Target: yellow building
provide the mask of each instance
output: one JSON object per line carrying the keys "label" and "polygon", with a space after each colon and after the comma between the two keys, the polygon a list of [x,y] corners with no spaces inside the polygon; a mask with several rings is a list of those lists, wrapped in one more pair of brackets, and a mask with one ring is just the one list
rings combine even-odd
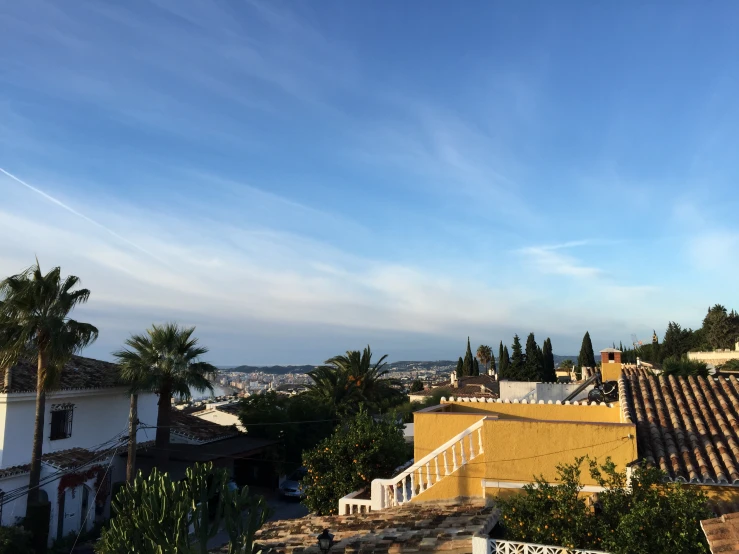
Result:
{"label": "yellow building", "polygon": [[[452,399],[414,414],[415,454],[414,463],[393,478],[373,480],[370,499],[358,500],[358,495],[340,505],[340,513],[381,509],[408,502],[447,500],[463,497],[488,499],[513,493],[540,476],[549,482],[555,482],[557,464],[573,463],[576,457],[587,455],[602,462],[608,457],[622,470],[641,460],[661,468],[669,479],[699,487],[711,497],[720,511],[739,511],[739,383],[736,378],[656,377],[644,370],[614,363],[611,369],[619,373],[619,401],[610,404],[564,403],[530,404],[487,399]],[[600,489],[583,471],[584,492],[595,492]]]}

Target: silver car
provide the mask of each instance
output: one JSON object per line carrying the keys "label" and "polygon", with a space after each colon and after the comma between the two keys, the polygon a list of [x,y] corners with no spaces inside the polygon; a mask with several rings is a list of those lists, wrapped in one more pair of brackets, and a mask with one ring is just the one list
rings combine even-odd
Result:
{"label": "silver car", "polygon": [[305,488],[302,484],[303,479],[307,473],[306,468],[301,467],[288,476],[286,480],[279,485],[279,491],[281,496],[287,498],[292,498],[303,499],[305,496]]}

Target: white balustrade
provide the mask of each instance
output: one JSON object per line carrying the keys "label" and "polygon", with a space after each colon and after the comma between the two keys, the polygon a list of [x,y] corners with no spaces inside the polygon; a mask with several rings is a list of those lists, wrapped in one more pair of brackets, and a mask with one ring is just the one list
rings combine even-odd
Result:
{"label": "white balustrade", "polygon": [[[371,488],[371,506],[374,511],[397,505],[401,505],[410,501],[419,494],[427,490],[447,476],[464,466],[484,452],[482,434],[482,428],[486,418],[482,417],[479,421],[469,427],[415,463],[411,462],[397,475],[390,479],[374,479]],[[475,452],[473,435],[476,431],[479,448]],[[433,471],[431,465],[432,461],[435,467],[436,479],[432,477]],[[451,468],[447,457],[451,453]],[[460,451],[458,458],[457,453],[458,447]],[[469,443],[466,450],[465,442]],[[441,468],[443,463],[443,475]]]}
{"label": "white balustrade", "polygon": [[608,554],[607,552],[590,550],[574,549],[569,549],[564,547],[506,540],[496,539],[490,539],[490,546],[489,553],[492,554]]}
{"label": "white balustrade", "polygon": [[371,499],[360,499],[356,497],[362,494],[366,489],[353,492],[345,496],[339,500],[339,515],[346,515],[367,513],[371,512]]}

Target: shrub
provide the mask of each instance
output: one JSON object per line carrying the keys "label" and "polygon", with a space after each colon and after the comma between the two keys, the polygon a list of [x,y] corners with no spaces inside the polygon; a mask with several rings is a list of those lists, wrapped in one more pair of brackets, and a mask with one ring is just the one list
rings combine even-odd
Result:
{"label": "shrub", "polygon": [[0,554],[35,554],[32,545],[32,540],[30,532],[21,527],[3,527],[0,527]]}
{"label": "shrub", "polygon": [[721,371],[739,371],[739,359],[732,359],[721,365],[717,368]]}
{"label": "shrub", "polygon": [[394,470],[408,459],[408,448],[403,435],[402,426],[390,417],[375,421],[367,412],[360,412],[345,426],[338,426],[333,435],[320,443],[313,449],[304,453],[303,460],[308,472],[303,482],[306,487],[305,505],[312,511],[321,515],[337,514],[339,499],[349,493],[369,486],[373,479],[391,477]]}
{"label": "shrub", "polygon": [[558,466],[558,485],[552,485],[537,477],[535,484],[525,486],[522,494],[498,501],[500,509],[503,535],[508,539],[582,549],[593,549],[618,554],[647,554],[667,552],[674,554],[692,554],[707,553],[708,549],[699,521],[711,516],[704,493],[693,487],[686,487],[679,483],[664,482],[664,473],[656,468],[636,467],[629,487],[625,473],[616,471],[614,464],[608,459],[603,466],[589,460],[590,476],[606,490],[589,499],[581,497],[581,464],[585,458],[577,458],[574,464]]}
{"label": "shrub", "polygon": [[700,361],[687,359],[687,357],[681,358],[668,358],[663,361],[663,375],[688,376],[708,376],[708,369],[706,363]]}

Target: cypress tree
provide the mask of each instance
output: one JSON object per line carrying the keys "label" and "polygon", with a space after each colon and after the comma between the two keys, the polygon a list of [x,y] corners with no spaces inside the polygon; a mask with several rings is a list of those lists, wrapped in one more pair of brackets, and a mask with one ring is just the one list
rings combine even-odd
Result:
{"label": "cypress tree", "polygon": [[488,374],[493,375],[497,373],[495,356],[494,356],[491,351],[491,358],[490,360]]}
{"label": "cypress tree", "polygon": [[480,374],[480,369],[479,362],[477,358],[473,358],[473,371],[472,375],[475,376],[479,376]]}
{"label": "cypress tree", "polygon": [[506,375],[506,378],[510,378],[511,372],[511,365],[510,358],[508,350],[507,345],[504,345],[503,353],[503,357],[501,359],[501,366],[504,366]]}
{"label": "cypress tree", "polygon": [[456,369],[456,375],[458,379],[462,377],[463,377],[463,361],[462,357],[459,357]]}
{"label": "cypress tree", "polygon": [[592,344],[589,332],[586,331],[582,341],[581,350],[578,359],[578,369],[582,370],[582,367],[586,367],[595,368],[596,366]]}
{"label": "cypress tree", "polygon": [[514,336],[514,341],[512,347],[512,352],[510,362],[510,380],[526,380],[525,373],[525,359],[519,337],[516,333]]}
{"label": "cypress tree", "polygon": [[544,343],[543,350],[543,382],[556,382],[556,376],[551,339],[547,338]]}
{"label": "cypress tree", "polygon": [[470,341],[468,336],[468,340],[467,349],[464,357],[463,364],[463,376],[467,377],[473,375],[474,367],[474,358],[471,351]]}
{"label": "cypress tree", "polygon": [[498,376],[499,379],[508,379],[510,376],[510,362],[508,354],[507,346],[504,347],[501,340],[499,359]]}
{"label": "cypress tree", "polygon": [[542,379],[543,375],[543,356],[541,350],[536,343],[534,333],[530,333],[526,341],[524,369],[523,377],[527,380],[532,381],[538,381]]}

